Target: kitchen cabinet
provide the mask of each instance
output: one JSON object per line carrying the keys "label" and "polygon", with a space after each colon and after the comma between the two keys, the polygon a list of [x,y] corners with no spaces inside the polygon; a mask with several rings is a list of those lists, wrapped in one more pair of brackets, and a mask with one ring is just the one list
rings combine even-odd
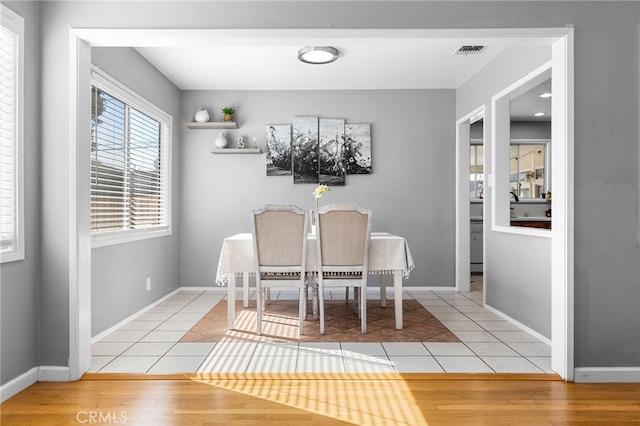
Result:
{"label": "kitchen cabinet", "polygon": [[483,221],[472,220],[470,227],[470,273],[482,273],[483,269]]}
{"label": "kitchen cabinet", "polygon": [[551,221],[547,220],[517,220],[511,219],[510,223],[512,227],[513,226],[527,227],[534,228],[547,229],[551,229]]}

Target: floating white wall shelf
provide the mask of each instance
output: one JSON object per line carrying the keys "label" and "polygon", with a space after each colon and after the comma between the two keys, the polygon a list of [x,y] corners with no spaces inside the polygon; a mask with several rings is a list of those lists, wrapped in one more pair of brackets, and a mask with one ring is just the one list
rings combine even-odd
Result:
{"label": "floating white wall shelf", "polygon": [[187,122],[186,125],[189,129],[238,129],[238,126],[236,122]]}
{"label": "floating white wall shelf", "polygon": [[245,148],[241,149],[237,148],[211,148],[210,150],[212,154],[260,154],[261,152],[259,148]]}

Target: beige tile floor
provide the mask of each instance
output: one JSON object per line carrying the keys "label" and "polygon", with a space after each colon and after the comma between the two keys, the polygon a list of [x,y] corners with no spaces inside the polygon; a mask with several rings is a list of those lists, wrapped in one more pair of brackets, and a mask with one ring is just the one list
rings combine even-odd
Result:
{"label": "beige tile floor", "polygon": [[[289,343],[231,342],[188,343],[178,342],[183,335],[226,295],[218,289],[203,291],[181,291],[92,345],[92,372],[105,373],[141,373],[156,374],[210,372],[401,372],[500,373],[553,373],[550,366],[550,347],[482,306],[482,276],[472,276],[472,289],[466,293],[409,289],[404,291],[403,298],[417,300],[456,335],[461,342],[339,342]],[[282,291],[271,298],[285,298],[296,297],[295,292]],[[343,291],[336,297],[344,297]]]}

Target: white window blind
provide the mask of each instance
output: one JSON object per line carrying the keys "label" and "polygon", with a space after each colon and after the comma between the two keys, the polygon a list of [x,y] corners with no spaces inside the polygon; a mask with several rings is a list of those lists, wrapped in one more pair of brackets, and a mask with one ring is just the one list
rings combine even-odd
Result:
{"label": "white window blind", "polygon": [[24,241],[22,219],[23,214],[22,161],[22,135],[20,123],[21,117],[22,92],[21,85],[24,22],[22,18],[5,8],[1,8],[2,23],[0,27],[0,188],[0,253],[2,257],[2,262],[24,259]]}
{"label": "white window blind", "polygon": [[91,229],[94,236],[105,236],[114,242],[121,242],[120,235],[126,239],[135,234],[144,238],[159,231],[168,231],[170,223],[169,182],[169,163],[170,125],[164,113],[159,111],[132,92],[94,73],[94,82],[92,87],[91,160]]}

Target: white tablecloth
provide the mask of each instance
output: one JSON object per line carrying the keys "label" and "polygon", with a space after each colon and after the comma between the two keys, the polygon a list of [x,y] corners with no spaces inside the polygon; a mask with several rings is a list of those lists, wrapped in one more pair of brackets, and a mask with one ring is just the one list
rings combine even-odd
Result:
{"label": "white tablecloth", "polygon": [[[408,244],[404,238],[387,233],[374,232],[371,236],[369,251],[369,271],[373,274],[401,274],[406,278],[414,266],[413,259]],[[255,270],[253,246],[251,233],[243,233],[229,237],[224,240],[217,271],[216,281],[217,285],[225,285],[230,276],[239,276],[243,274],[253,275]],[[317,271],[317,251],[314,235],[309,234],[307,253],[306,268],[308,272]]]}

